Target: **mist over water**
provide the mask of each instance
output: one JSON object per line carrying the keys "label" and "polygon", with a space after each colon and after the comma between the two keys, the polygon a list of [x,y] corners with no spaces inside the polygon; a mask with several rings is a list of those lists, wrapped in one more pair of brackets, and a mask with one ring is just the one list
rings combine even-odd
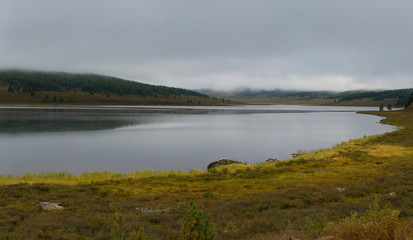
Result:
{"label": "mist over water", "polygon": [[376,108],[281,106],[194,107],[156,107],[64,107],[60,108],[0,107],[0,175],[60,171],[65,171],[78,174],[87,171],[105,170],[127,172],[139,169],[205,169],[208,163],[224,157],[253,164],[264,161],[269,158],[285,159],[299,150],[312,150],[331,147],[336,144],[347,140],[394,130],[392,126],[379,124],[380,117],[354,113],[360,110],[377,110]]}

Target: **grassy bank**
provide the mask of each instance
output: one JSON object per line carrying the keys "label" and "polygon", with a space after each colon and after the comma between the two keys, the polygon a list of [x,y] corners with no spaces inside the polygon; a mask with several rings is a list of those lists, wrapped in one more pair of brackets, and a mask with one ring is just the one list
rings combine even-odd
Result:
{"label": "grassy bank", "polygon": [[[116,221],[121,214],[125,222],[124,228],[137,233],[142,226],[150,239],[177,239],[180,235],[184,215],[189,201],[194,201],[200,209],[211,214],[216,226],[217,239],[279,239],[293,237],[304,239],[312,239],[333,234],[339,235],[334,228],[345,221],[345,217],[351,220],[352,211],[364,213],[376,199],[376,208],[385,210],[394,218],[389,218],[389,222],[400,221],[404,223],[413,218],[413,109],[403,111],[374,113],[388,118],[383,121],[399,126],[399,131],[350,141],[338,145],[333,148],[306,153],[288,161],[264,163],[250,166],[236,165],[221,168],[211,171],[195,171],[187,173],[176,171],[163,172],[143,171],[127,174],[109,173],[87,173],[77,176],[62,173],[16,176],[4,176],[0,178],[0,239],[110,239],[110,230],[116,228]],[[43,201],[60,202],[64,210],[43,211],[35,204]],[[136,207],[149,208],[155,211],[150,212],[139,211]],[[407,232],[411,230],[407,227],[400,230]],[[171,209],[167,212],[157,210]]]}

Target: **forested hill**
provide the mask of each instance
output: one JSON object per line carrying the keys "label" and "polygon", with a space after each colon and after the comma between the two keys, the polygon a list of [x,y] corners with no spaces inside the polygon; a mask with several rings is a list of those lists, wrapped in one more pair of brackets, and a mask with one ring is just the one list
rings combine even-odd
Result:
{"label": "forested hill", "polygon": [[317,98],[321,97],[329,99],[337,99],[341,101],[347,101],[366,98],[372,98],[375,100],[382,100],[386,99],[393,98],[405,99],[409,97],[412,92],[413,94],[413,88],[408,89],[403,89],[380,91],[369,91],[361,90],[340,92],[322,91],[294,91],[272,90],[273,91],[264,90],[258,91],[246,90],[236,93],[237,96],[244,97],[250,97],[254,98],[259,97],[294,97],[313,98]]}
{"label": "forested hill", "polygon": [[342,101],[349,101],[357,99],[367,98],[371,98],[377,101],[380,101],[386,99],[395,98],[399,99],[398,105],[403,105],[405,101],[410,95],[412,92],[413,94],[413,89],[411,88],[409,89],[399,89],[395,90],[377,91],[351,91],[343,92],[333,95],[334,98],[338,98]]}
{"label": "forested hill", "polygon": [[4,86],[9,87],[9,90],[21,89],[24,92],[32,93],[40,91],[59,92],[78,90],[92,94],[96,93],[105,94],[130,95],[138,95],[142,97],[158,95],[179,95],[201,97],[207,97],[209,96],[194,91],[178,88],[162,86],[156,86],[122,79],[114,77],[91,74],[53,73],[49,72],[21,71],[15,70],[4,70],[0,72],[0,86]]}
{"label": "forested hill", "polygon": [[368,105],[375,106],[381,102],[390,103],[395,106],[404,106],[413,92],[413,88],[407,89],[385,90],[378,90],[374,91],[362,90],[339,92],[327,91],[297,91],[274,89],[276,90],[255,90],[247,89],[230,92],[215,92],[208,90],[202,90],[200,91],[213,96],[213,95],[257,103],[292,104],[303,104],[326,105]]}

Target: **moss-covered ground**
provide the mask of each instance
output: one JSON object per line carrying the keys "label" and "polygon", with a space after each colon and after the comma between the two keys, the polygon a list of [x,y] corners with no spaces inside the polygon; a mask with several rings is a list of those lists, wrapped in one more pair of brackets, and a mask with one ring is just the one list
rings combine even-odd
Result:
{"label": "moss-covered ground", "polygon": [[[125,222],[124,228],[137,233],[142,226],[150,239],[175,239],[179,238],[186,209],[190,201],[195,202],[199,209],[211,214],[217,230],[217,239],[279,239],[275,236],[284,236],[288,233],[302,238],[313,239],[328,234],[329,227],[340,219],[350,216],[351,212],[364,212],[376,198],[380,206],[389,206],[399,211],[399,218],[408,219],[413,218],[413,120],[413,108],[401,111],[387,112],[376,112],[375,114],[387,117],[384,121],[398,126],[399,130],[391,133],[354,140],[337,145],[333,148],[306,153],[288,161],[271,162],[254,165],[233,165],[209,171],[193,171],[188,173],[176,171],[159,172],[149,171],[139,171],[127,174],[105,172],[101,173],[87,173],[78,176],[62,173],[56,173],[19,176],[1,176],[0,181],[0,239],[110,239],[110,230],[116,227],[116,221],[121,215]],[[63,210],[44,211],[35,205],[44,201],[61,203]],[[137,207],[151,208],[154,212],[141,212]],[[156,211],[168,208],[170,211]]]}

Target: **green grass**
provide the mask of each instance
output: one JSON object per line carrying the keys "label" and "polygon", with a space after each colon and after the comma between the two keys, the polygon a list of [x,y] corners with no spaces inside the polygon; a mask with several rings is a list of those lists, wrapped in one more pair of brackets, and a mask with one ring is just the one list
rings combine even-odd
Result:
{"label": "green grass", "polygon": [[[18,176],[4,176],[0,178],[0,239],[110,239],[111,229],[116,228],[116,220],[122,215],[124,220],[124,228],[132,232],[139,232],[142,227],[150,239],[179,239],[188,202],[193,201],[199,209],[211,214],[217,233],[217,239],[287,239],[291,237],[310,239],[339,233],[332,230],[331,226],[338,226],[348,219],[358,222],[353,213],[365,214],[377,198],[378,208],[393,214],[387,207],[397,212],[400,222],[395,229],[409,233],[411,226],[407,224],[413,217],[413,109],[403,111],[374,113],[387,117],[384,122],[400,126],[399,131],[345,142],[332,148],[305,153],[298,157],[286,161],[265,163],[254,165],[238,165],[223,167],[210,171],[193,171],[189,172],[169,171],[139,171],[127,174],[106,172],[85,173],[81,175],[72,175],[64,173],[54,173]],[[46,212],[38,208],[35,204],[43,201],[60,202],[65,210]],[[172,209],[168,212],[141,213],[136,207],[148,207],[154,209]],[[337,191],[340,187],[345,191]]]}

